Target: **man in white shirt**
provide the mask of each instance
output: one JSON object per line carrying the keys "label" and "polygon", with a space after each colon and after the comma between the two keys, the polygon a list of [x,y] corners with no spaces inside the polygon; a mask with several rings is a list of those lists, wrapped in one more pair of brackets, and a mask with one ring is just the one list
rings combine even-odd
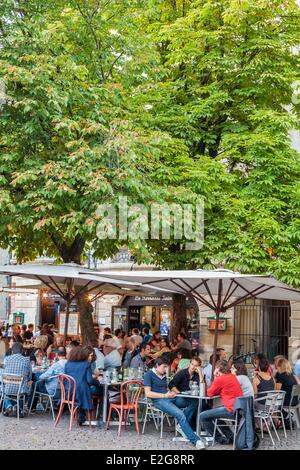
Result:
{"label": "man in white shirt", "polygon": [[104,361],[104,369],[109,370],[116,368],[121,366],[121,357],[118,351],[119,344],[115,339],[111,338],[104,341],[103,347]]}
{"label": "man in white shirt", "polygon": [[136,346],[138,347],[142,344],[143,340],[143,338],[140,334],[140,331],[136,328],[135,327],[132,331],[132,333],[131,338],[134,339]]}

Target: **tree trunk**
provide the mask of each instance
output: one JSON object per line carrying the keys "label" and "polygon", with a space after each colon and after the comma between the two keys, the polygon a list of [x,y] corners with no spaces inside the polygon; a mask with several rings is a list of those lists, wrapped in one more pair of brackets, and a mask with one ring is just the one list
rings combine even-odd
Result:
{"label": "tree trunk", "polygon": [[177,340],[177,336],[180,332],[184,332],[187,336],[187,328],[186,305],[186,299],[185,295],[179,294],[173,294],[173,323],[171,331],[171,339],[173,342],[176,338]]}
{"label": "tree trunk", "polygon": [[78,309],[80,313],[79,322],[80,320],[80,325],[82,340],[83,345],[94,344],[96,340],[96,336],[94,327],[93,322],[93,315],[92,317],[93,308],[91,303],[89,299],[87,290],[82,290],[78,296],[76,297],[77,301]]}
{"label": "tree trunk", "polygon": [[[95,331],[94,329],[92,313],[93,309],[92,305],[89,299],[87,290],[82,290],[76,297],[79,314],[79,320],[83,344],[93,343],[96,339]],[[54,236],[51,237],[64,263],[72,263],[81,264],[81,259],[85,244],[85,240],[78,235],[77,235],[71,245],[67,245],[59,240]],[[66,317],[66,329],[68,322],[68,311]],[[80,288],[74,289],[77,293],[80,289]]]}

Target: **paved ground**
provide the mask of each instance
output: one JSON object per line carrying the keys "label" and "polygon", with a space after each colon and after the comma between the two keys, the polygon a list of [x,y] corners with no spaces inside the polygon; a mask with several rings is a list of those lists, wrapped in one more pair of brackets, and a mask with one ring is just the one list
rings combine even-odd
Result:
{"label": "paved ground", "polygon": [[[117,429],[113,428],[106,433],[104,429],[98,428],[94,428],[90,431],[88,427],[74,427],[71,433],[67,430],[69,421],[67,416],[63,417],[62,421],[55,430],[52,419],[48,415],[38,414],[20,420],[18,424],[17,418],[10,418],[0,415],[0,449],[53,449],[57,450],[66,449],[85,450],[83,449],[106,450],[188,450],[193,450],[195,447],[183,442],[172,442],[172,438],[174,434],[171,429],[166,428],[163,439],[159,439],[159,434],[155,429],[152,423],[147,424],[145,434],[137,437],[134,427],[130,426],[126,431],[122,433],[120,439],[117,435]],[[275,445],[277,449],[286,450],[300,449],[300,430],[292,432],[288,431],[288,439],[285,439],[282,432],[280,432],[281,442]],[[273,449],[270,439],[266,437],[262,440],[260,449]],[[227,446],[217,446],[213,448],[217,450],[224,449],[231,449]]]}

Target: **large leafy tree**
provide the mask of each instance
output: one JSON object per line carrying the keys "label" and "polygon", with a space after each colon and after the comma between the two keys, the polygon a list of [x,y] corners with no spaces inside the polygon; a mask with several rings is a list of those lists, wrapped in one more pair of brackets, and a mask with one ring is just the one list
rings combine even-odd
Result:
{"label": "large leafy tree", "polygon": [[205,242],[202,251],[186,253],[179,244],[167,252],[163,244],[151,244],[154,252],[164,265],[213,267],[224,266],[245,272],[270,272],[295,285],[300,285],[299,268],[299,195],[300,157],[291,147],[289,132],[291,128],[299,128],[299,100],[293,100],[294,85],[299,79],[300,10],[296,1],[264,0],[255,1],[237,0],[155,1],[150,2],[147,17],[147,30],[156,46],[159,64],[142,91],[143,97],[152,107],[148,109],[147,115],[139,113],[138,119],[144,119],[150,126],[166,131],[172,136],[181,140],[187,149],[187,158],[182,161],[180,154],[173,162],[172,173],[178,176],[177,181],[205,198]]}
{"label": "large leafy tree", "polygon": [[[292,103],[293,85],[299,77],[299,7],[295,1],[199,0],[44,0],[2,0],[0,8],[0,77],[5,85],[6,95],[1,94],[0,133],[0,243],[14,251],[19,261],[25,261],[46,253],[65,262],[82,262],[88,245],[99,259],[113,255],[125,240],[101,240],[97,237],[98,203],[117,205],[119,196],[127,196],[129,204],[143,202],[146,206],[153,202],[194,202],[198,196],[205,199],[205,243],[200,251],[186,251],[181,240],[129,240],[129,245],[137,259],[171,267],[215,267],[221,265],[246,272],[272,272],[290,283],[299,285],[299,156],[290,147],[289,130],[298,126],[299,104]],[[89,304],[84,291],[79,300],[84,338],[93,337]]]}
{"label": "large leafy tree", "polygon": [[[98,205],[104,203],[117,206],[120,195],[128,197],[128,204],[164,200],[170,191],[158,185],[154,178],[158,167],[162,173],[161,153],[167,151],[171,140],[165,133],[138,125],[131,120],[129,106],[131,89],[138,80],[138,73],[142,74],[144,57],[152,57],[138,30],[142,4],[138,2],[93,0],[59,0],[39,1],[7,0],[1,3],[1,45],[0,74],[6,90],[0,118],[0,146],[1,150],[0,173],[0,232],[1,246],[11,248],[20,262],[30,260],[39,255],[53,256],[64,262],[82,263],[87,246],[91,247],[95,257],[102,258],[115,253],[125,240],[100,240],[97,235],[97,225],[101,217],[97,211]],[[81,328],[85,340],[93,337],[92,317],[86,292],[82,291],[79,298]],[[142,241],[132,247],[146,253]]]}

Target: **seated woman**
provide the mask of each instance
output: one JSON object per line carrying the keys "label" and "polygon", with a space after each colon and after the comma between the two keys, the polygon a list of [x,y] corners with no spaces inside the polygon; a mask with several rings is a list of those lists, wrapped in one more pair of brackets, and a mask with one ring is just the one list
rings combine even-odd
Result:
{"label": "seated woman", "polygon": [[46,350],[48,345],[48,337],[45,335],[41,335],[37,337],[34,342],[34,348],[31,353],[30,357],[30,361],[32,361],[36,362],[36,358],[35,353],[37,350],[42,350],[44,354]]}
{"label": "seated woman", "polygon": [[250,380],[248,376],[247,368],[243,361],[236,361],[231,367],[231,373],[236,376],[241,386],[243,392],[243,396],[246,397],[254,397],[254,391]]}
{"label": "seated woman", "polygon": [[189,363],[192,356],[191,351],[183,349],[182,349],[177,352],[175,359],[172,361],[171,368],[171,373],[173,373],[177,371],[177,370],[181,370],[189,366]]}
{"label": "seated woman", "polygon": [[[255,367],[255,373],[257,374],[259,371],[259,365],[261,360],[267,360],[267,358],[264,354],[260,353],[258,353],[255,357],[254,361]],[[271,375],[273,374],[273,372],[272,368],[269,363],[269,367],[267,372]],[[278,357],[280,357],[279,355]]]}
{"label": "seated woman", "polygon": [[79,425],[82,425],[86,418],[86,410],[90,411],[93,409],[92,398],[92,392],[90,386],[94,385],[98,387],[98,381],[92,377],[91,363],[88,361],[90,353],[86,347],[78,346],[71,349],[68,355],[68,360],[65,366],[65,374],[69,375],[75,379],[76,383],[76,401],[78,405],[79,413]]}
{"label": "seated woman", "polygon": [[267,359],[261,359],[259,362],[259,366],[258,371],[256,375],[253,380],[253,385],[254,393],[255,397],[261,398],[260,402],[255,402],[255,407],[257,410],[264,409],[265,401],[264,397],[267,395],[267,392],[275,390],[276,382],[272,376],[269,372],[270,365]]}
{"label": "seated woman", "polygon": [[[92,374],[94,379],[96,379],[100,376],[100,369],[98,369],[97,364],[97,354],[96,349],[92,347],[94,346],[89,345],[91,346],[85,346],[84,348],[86,351],[88,355],[88,361],[91,365]],[[97,386],[95,382],[94,384],[90,386],[92,394],[93,395],[102,396],[103,392],[102,388],[97,380],[96,380],[97,384]],[[103,360],[102,365],[104,362],[104,357],[103,355]]]}
{"label": "seated woman", "polygon": [[177,370],[180,370],[188,368],[190,364],[190,360],[192,359],[192,351],[187,349],[182,349],[181,352],[181,358],[178,364]]}
{"label": "seated woman", "polygon": [[162,337],[161,341],[160,342],[160,347],[159,351],[155,352],[150,355],[152,359],[156,359],[164,354],[168,353],[172,350],[170,350],[170,345],[168,340],[166,337]]}
{"label": "seated woman", "polygon": [[[214,354],[210,355],[209,362],[204,368],[203,372],[204,374],[205,380],[207,387],[210,387],[212,383],[213,370],[212,363],[213,365]],[[216,364],[220,359],[221,361],[220,355],[218,352],[216,355]]]}
{"label": "seated woman", "polygon": [[[276,384],[276,390],[282,390],[286,392],[284,402],[284,406],[288,406],[290,405],[292,389],[295,384],[296,386],[299,382],[299,379],[293,373],[291,365],[286,358],[283,357],[276,360],[276,372],[275,376]],[[290,424],[288,418],[288,413],[283,409],[283,414],[285,422],[285,426],[289,428]],[[298,403],[297,397],[294,397],[292,404],[292,406],[296,406]]]}
{"label": "seated woman", "polygon": [[42,366],[43,360],[44,356],[45,358],[45,353],[40,349],[39,349],[35,351],[35,354],[34,352],[36,366]]}
{"label": "seated woman", "polygon": [[59,335],[55,336],[54,341],[47,349],[47,358],[51,361],[53,361],[57,356],[58,348],[64,346],[64,340],[63,336],[57,336]]}
{"label": "seated woman", "polygon": [[161,339],[161,336],[159,331],[156,331],[153,335],[152,339],[150,340],[148,344],[150,344],[152,350],[155,352],[159,351]]}

